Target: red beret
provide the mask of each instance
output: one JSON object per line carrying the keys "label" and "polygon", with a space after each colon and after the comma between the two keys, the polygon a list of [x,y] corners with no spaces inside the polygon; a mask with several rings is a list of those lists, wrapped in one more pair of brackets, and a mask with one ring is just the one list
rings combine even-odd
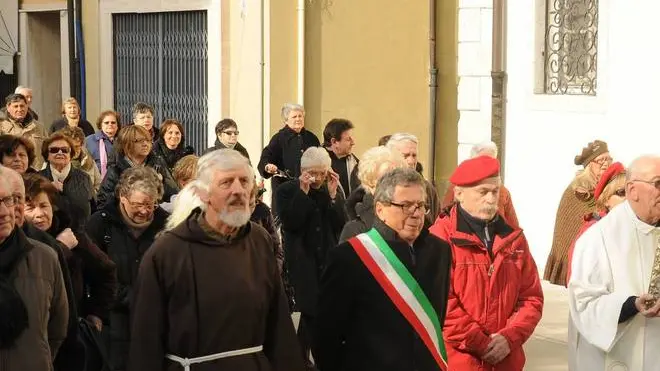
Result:
{"label": "red beret", "polygon": [[466,186],[478,183],[484,180],[499,175],[500,166],[499,161],[495,158],[483,155],[463,161],[455,170],[449,179],[451,183],[457,186]]}
{"label": "red beret", "polygon": [[597,184],[594,193],[594,199],[598,199],[602,193],[604,189],[614,177],[620,174],[625,173],[625,169],[623,165],[619,162],[615,162],[610,165],[602,175]]}

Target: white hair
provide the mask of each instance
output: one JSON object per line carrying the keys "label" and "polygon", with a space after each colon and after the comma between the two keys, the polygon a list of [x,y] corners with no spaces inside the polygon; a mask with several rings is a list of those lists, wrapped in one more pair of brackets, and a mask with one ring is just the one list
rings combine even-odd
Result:
{"label": "white hair", "polygon": [[648,155],[643,155],[636,158],[631,162],[627,169],[626,176],[626,181],[630,181],[634,179],[644,175],[652,171],[652,167],[654,166],[654,162],[660,162],[660,156],[647,154]]}
{"label": "white hair", "polygon": [[318,167],[330,169],[331,165],[331,160],[329,155],[326,149],[322,147],[310,147],[302,154],[301,159],[301,169],[308,169]]}
{"label": "white hair", "polygon": [[396,133],[391,136],[387,143],[387,147],[392,148],[397,144],[404,142],[411,142],[417,144],[419,143],[418,139],[414,134],[399,132],[401,133]]}
{"label": "white hair", "polygon": [[498,155],[498,148],[496,144],[492,141],[485,141],[472,146],[471,151],[470,157],[472,158],[487,154],[496,159]]}
{"label": "white hair", "polygon": [[190,182],[175,196],[172,202],[172,209],[171,214],[168,218],[164,230],[169,231],[185,220],[195,208],[200,207],[204,204],[195,191],[194,186],[195,186],[194,182]]}
{"label": "white hair", "polygon": [[368,149],[363,155],[358,165],[358,178],[364,187],[372,191],[375,189],[378,179],[379,171],[384,164],[390,164],[395,168],[401,168],[406,166],[405,161],[399,152],[393,149],[383,146],[379,146]]}
{"label": "white hair", "polygon": [[281,112],[281,116],[283,123],[287,120],[289,115],[291,111],[299,111],[303,113],[303,115],[305,111],[303,106],[299,104],[291,103],[285,103],[282,107]]}
{"label": "white hair", "polygon": [[197,188],[208,192],[213,181],[218,171],[224,171],[235,170],[243,168],[248,172],[248,177],[252,182],[255,176],[253,168],[251,167],[248,159],[239,152],[233,149],[223,148],[211,152],[201,157],[197,163],[197,177],[194,183]]}
{"label": "white hair", "polygon": [[19,85],[20,86],[17,86],[14,92],[16,94],[21,94],[21,91],[24,90],[32,91],[32,89],[28,87]]}

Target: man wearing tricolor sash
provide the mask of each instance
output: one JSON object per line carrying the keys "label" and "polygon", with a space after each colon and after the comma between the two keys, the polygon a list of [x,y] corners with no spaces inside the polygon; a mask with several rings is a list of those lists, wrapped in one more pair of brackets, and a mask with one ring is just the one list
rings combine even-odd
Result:
{"label": "man wearing tricolor sash", "polygon": [[523,345],[532,334],[542,315],[543,295],[538,272],[522,230],[508,224],[498,212],[499,193],[501,186],[498,160],[488,156],[480,156],[462,162],[449,179],[455,186],[455,198],[458,202],[442,212],[429,231],[451,244],[452,254],[451,281],[444,332],[450,369],[465,371],[522,371],[525,363]]}
{"label": "man wearing tricolor sash", "polygon": [[330,251],[326,269],[322,276],[315,338],[317,365],[320,371],[426,371],[447,370],[446,352],[442,333],[448,292],[451,257],[449,245],[424,229],[424,218],[428,210],[424,179],[413,169],[393,169],[381,177],[376,186],[374,197],[376,219],[371,230],[350,239]]}

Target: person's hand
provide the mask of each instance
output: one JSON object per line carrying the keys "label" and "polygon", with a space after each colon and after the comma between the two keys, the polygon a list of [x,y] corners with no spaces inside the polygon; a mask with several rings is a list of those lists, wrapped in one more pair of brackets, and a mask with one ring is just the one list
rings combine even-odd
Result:
{"label": "person's hand", "polygon": [[277,173],[278,169],[278,168],[276,165],[268,163],[265,167],[265,171],[270,174],[273,174]]}
{"label": "person's hand", "polygon": [[101,319],[100,318],[93,315],[88,315],[87,318],[87,320],[91,322],[94,327],[95,327],[97,331],[101,332],[103,328],[103,323]]}
{"label": "person's hand", "polygon": [[300,184],[300,188],[306,195],[309,192],[311,183],[315,182],[315,178],[312,176],[307,172],[302,172],[302,173],[299,178]]}
{"label": "person's hand", "polygon": [[63,183],[59,181],[56,180],[52,182],[53,185],[58,191],[63,192]]}
{"label": "person's hand", "polygon": [[55,238],[62,243],[70,249],[70,250],[74,248],[78,245],[78,241],[74,234],[73,233],[70,228],[66,228]]}
{"label": "person's hand", "polygon": [[328,172],[328,179],[327,184],[330,197],[334,200],[336,198],[337,190],[339,183],[339,177],[337,173],[335,173],[331,168]]}
{"label": "person's hand", "polygon": [[503,336],[499,334],[491,334],[491,341],[488,346],[485,354],[483,357],[484,360],[492,365],[495,365],[502,361],[510,352],[510,347],[507,339]]}
{"label": "person's hand", "polygon": [[[641,314],[648,318],[660,316],[660,300],[656,300],[656,299],[653,295],[646,293],[648,294],[643,294],[635,299],[635,306],[640,314]],[[652,304],[649,306],[650,303],[654,303]]]}

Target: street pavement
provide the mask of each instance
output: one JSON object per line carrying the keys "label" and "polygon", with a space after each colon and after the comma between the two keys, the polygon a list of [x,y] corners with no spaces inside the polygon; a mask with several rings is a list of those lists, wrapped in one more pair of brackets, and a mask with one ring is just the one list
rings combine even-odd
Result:
{"label": "street pavement", "polygon": [[527,359],[525,371],[564,371],[568,370],[567,361],[567,330],[568,312],[567,289],[561,286],[553,285],[543,280],[544,302],[544,308],[542,318],[534,333],[525,345],[525,351]]}

